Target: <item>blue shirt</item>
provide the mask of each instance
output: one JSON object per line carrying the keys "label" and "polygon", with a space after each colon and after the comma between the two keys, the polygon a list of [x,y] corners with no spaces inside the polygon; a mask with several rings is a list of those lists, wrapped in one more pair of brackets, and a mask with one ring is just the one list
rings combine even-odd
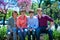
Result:
{"label": "blue shirt", "polygon": [[34,16],[31,18],[30,17],[29,15],[27,19],[28,19],[28,28],[32,28],[36,29],[38,26],[38,18]]}

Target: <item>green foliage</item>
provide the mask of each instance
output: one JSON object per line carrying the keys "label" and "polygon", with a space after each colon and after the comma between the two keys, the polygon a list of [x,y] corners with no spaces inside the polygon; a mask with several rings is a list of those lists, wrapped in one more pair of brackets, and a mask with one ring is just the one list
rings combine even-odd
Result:
{"label": "green foliage", "polygon": [[[53,39],[56,40],[60,40],[60,32],[58,31],[53,31]],[[49,40],[49,36],[48,35],[44,35],[44,40]]]}
{"label": "green foliage", "polygon": [[44,40],[49,40],[49,36],[47,34],[45,35],[44,36]]}
{"label": "green foliage", "polygon": [[38,3],[32,3],[31,10],[32,8],[35,12],[35,14],[38,7]]}
{"label": "green foliage", "polygon": [[59,23],[60,26],[60,19],[58,23]]}
{"label": "green foliage", "polygon": [[3,12],[0,12],[0,20],[2,20],[5,15],[4,16]]}
{"label": "green foliage", "polygon": [[8,10],[7,12],[6,19],[10,19],[8,18],[12,16],[12,14],[13,10]]}
{"label": "green foliage", "polygon": [[4,40],[6,36],[7,28],[6,26],[2,26],[1,28],[0,26],[0,40]]}
{"label": "green foliage", "polygon": [[53,33],[53,37],[55,40],[57,40],[55,39],[60,40],[60,32],[58,31],[54,31]]}
{"label": "green foliage", "polygon": [[60,23],[59,21],[60,19],[59,15],[60,17],[59,13],[60,14],[59,10],[60,10],[58,7],[58,2],[57,1],[52,4],[51,5],[50,7],[49,4],[46,6],[45,7],[45,2],[42,3],[41,6],[44,10],[43,11],[43,12],[53,18],[55,23],[58,23],[56,24]]}

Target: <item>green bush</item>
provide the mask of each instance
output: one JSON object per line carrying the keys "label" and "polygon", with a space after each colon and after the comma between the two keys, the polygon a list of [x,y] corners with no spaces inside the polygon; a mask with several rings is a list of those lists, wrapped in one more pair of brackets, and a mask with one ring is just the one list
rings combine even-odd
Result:
{"label": "green bush", "polygon": [[[60,32],[58,31],[53,31],[53,39],[56,40],[60,40]],[[49,40],[49,36],[47,35],[45,35],[44,38],[44,40]]]}
{"label": "green bush", "polygon": [[12,14],[13,10],[8,10],[7,12],[6,19],[10,19],[8,18],[12,16]]}
{"label": "green bush", "polygon": [[53,37],[55,40],[57,40],[55,39],[60,40],[60,32],[56,31],[54,31],[53,33]]}
{"label": "green bush", "polygon": [[4,16],[3,12],[0,12],[0,20],[2,20],[5,15]]}
{"label": "green bush", "polygon": [[0,26],[0,40],[4,40],[6,36],[7,27],[6,26],[2,26],[1,28]]}
{"label": "green bush", "polygon": [[47,34],[44,36],[44,40],[49,40],[49,36]]}

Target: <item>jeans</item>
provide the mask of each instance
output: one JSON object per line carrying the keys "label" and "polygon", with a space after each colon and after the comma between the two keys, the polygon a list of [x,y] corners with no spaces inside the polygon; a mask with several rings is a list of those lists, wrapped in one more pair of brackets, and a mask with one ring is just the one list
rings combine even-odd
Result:
{"label": "jeans", "polygon": [[47,27],[43,26],[44,27],[38,27],[36,31],[36,40],[40,40],[40,34],[43,33],[47,33],[49,36],[49,40],[53,40],[53,31],[50,29],[46,30]]}
{"label": "jeans", "polygon": [[11,31],[12,29],[13,36],[13,40],[17,40],[16,35],[16,27],[13,27],[7,30],[8,40],[9,40],[9,38],[11,35]]}
{"label": "jeans", "polygon": [[31,30],[33,31],[28,30],[28,40],[31,40],[31,34],[32,36],[32,40],[35,40],[35,31],[37,30]]}
{"label": "jeans", "polygon": [[20,40],[25,40],[26,35],[27,33],[27,29],[23,29],[23,33],[21,29],[18,29],[18,34],[20,38]]}

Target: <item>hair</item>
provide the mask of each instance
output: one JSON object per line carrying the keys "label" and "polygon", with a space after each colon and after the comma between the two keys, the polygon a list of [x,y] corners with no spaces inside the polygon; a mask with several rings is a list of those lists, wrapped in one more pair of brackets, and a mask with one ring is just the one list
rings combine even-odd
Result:
{"label": "hair", "polygon": [[12,13],[12,17],[15,12],[18,16],[18,14],[17,11],[13,11]]}
{"label": "hair", "polygon": [[27,13],[26,12],[25,8],[24,10],[23,8],[22,11],[21,9],[19,13],[21,14],[23,12]]}
{"label": "hair", "polygon": [[30,10],[29,13],[30,15],[30,13],[34,13],[34,10]]}
{"label": "hair", "polygon": [[42,8],[37,8],[37,11],[41,10],[42,12]]}

